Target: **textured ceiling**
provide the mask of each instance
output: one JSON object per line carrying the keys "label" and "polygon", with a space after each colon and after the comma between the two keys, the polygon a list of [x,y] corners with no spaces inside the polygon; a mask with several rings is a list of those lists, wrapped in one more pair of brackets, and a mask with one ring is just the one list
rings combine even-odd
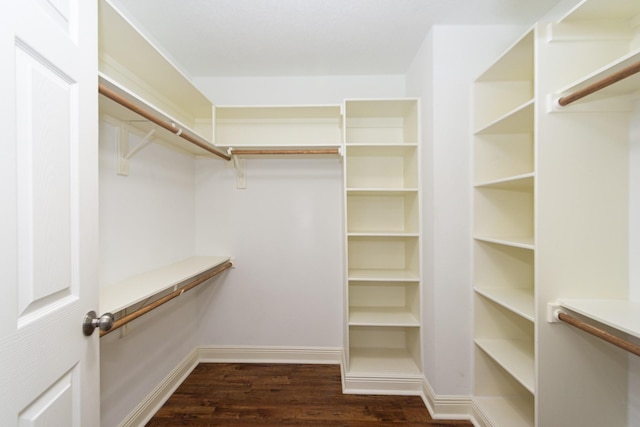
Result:
{"label": "textured ceiling", "polygon": [[111,0],[191,76],[257,76],[401,74],[405,72],[432,25],[440,24],[465,25],[506,24],[530,25],[556,4],[559,0]]}

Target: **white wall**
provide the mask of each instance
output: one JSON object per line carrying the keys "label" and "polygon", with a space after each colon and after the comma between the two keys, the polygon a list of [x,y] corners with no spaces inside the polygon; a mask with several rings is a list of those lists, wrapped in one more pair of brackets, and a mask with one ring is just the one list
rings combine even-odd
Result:
{"label": "white wall", "polygon": [[407,96],[423,96],[423,157],[422,162],[423,172],[424,252],[423,335],[425,376],[437,395],[470,395],[472,391],[472,345],[471,222],[471,123],[472,81],[500,54],[524,32],[526,28],[515,26],[485,27],[465,26],[435,26],[426,39],[407,74]]}
{"label": "white wall", "polygon": [[[195,244],[195,218],[194,159],[154,143],[136,154],[130,161],[130,175],[126,177],[116,175],[116,161],[115,143],[118,133],[114,126],[101,121],[100,137],[100,286],[118,281],[126,277],[183,259],[194,254]],[[123,337],[118,330],[100,339],[101,363],[101,426],[106,427],[118,425],[183,359],[197,345],[196,332],[200,314],[196,301],[211,292],[209,288],[195,290],[142,317],[129,325],[129,334]],[[134,135],[131,139],[133,147],[140,138]]]}
{"label": "white wall", "polygon": [[197,87],[216,105],[304,105],[340,104],[345,98],[383,98],[403,96],[405,80],[403,75],[395,76],[312,76],[290,77],[201,77],[193,79]]}
{"label": "white wall", "polygon": [[[229,253],[236,257],[237,265],[211,299],[202,301],[208,308],[200,330],[201,345],[242,345],[324,347],[341,348],[343,344],[343,310],[344,292],[343,253],[342,164],[340,160],[308,157],[301,159],[247,159],[247,189],[237,190],[235,172],[216,160],[201,159],[196,162],[196,203],[197,251],[202,254]],[[206,95],[220,105],[340,104],[345,98],[372,97],[404,97],[404,78],[397,76],[376,77],[348,76],[344,77],[271,78],[201,78],[196,82]]]}

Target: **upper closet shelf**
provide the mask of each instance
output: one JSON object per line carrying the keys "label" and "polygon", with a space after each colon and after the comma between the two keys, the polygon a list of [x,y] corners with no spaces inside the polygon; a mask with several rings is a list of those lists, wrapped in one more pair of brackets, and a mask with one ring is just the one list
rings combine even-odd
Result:
{"label": "upper closet shelf", "polygon": [[560,106],[565,106],[580,101],[589,102],[628,95],[633,95],[640,91],[640,48],[599,69],[559,91],[557,102]]}
{"label": "upper closet shelf", "polygon": [[[213,105],[171,61],[164,55],[108,0],[100,0],[99,5],[99,84],[114,92],[132,104],[147,111],[170,125],[170,130],[161,129],[159,135],[165,141],[193,154],[209,156],[213,154],[217,155],[211,142],[213,135]],[[146,132],[160,127],[139,115],[128,110],[117,103],[103,96],[100,100],[101,111]],[[194,139],[197,143],[190,143],[179,136],[183,134],[189,139]]]}
{"label": "upper closet shelf", "polygon": [[197,256],[154,270],[136,275],[114,284],[105,286],[100,289],[100,313],[116,313],[146,300],[183,283],[199,275],[224,264],[230,261],[230,257],[224,256]]}
{"label": "upper closet shelf", "polygon": [[[317,154],[314,150],[328,150],[324,154],[339,154],[337,150],[342,145],[341,110],[339,105],[318,105],[315,106],[216,106],[215,111],[215,145],[219,147],[232,147],[236,154],[248,154],[242,152],[251,150],[250,154],[256,155],[261,154],[268,150],[278,151],[282,154]],[[294,153],[287,150],[295,150],[300,152]]]}
{"label": "upper closet shelf", "polygon": [[621,299],[562,299],[557,302],[559,306],[594,320],[633,337],[640,338],[640,302],[633,302]]}

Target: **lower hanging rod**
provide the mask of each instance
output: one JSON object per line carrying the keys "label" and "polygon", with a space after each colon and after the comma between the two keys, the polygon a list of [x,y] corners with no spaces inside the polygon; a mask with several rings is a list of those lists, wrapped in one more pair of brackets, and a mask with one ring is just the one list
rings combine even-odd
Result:
{"label": "lower hanging rod", "polygon": [[160,118],[143,108],[133,103],[124,97],[102,84],[98,84],[98,89],[99,93],[128,109],[140,115],[150,121],[172,133],[201,148],[206,151],[228,161],[232,159],[225,154],[214,149],[207,144],[192,136],[184,132],[183,128],[177,128],[172,124]]}
{"label": "lower hanging rod", "polygon": [[333,149],[233,149],[229,151],[233,155],[339,155],[341,151],[337,148]]}
{"label": "lower hanging rod", "polygon": [[570,104],[620,81],[635,74],[640,72],[640,61],[639,61],[595,82],[592,84],[558,99],[558,104],[561,106],[566,106]]}
{"label": "lower hanging rod", "polygon": [[640,356],[640,346],[621,338],[601,329],[584,322],[565,313],[560,311],[559,310],[556,314],[557,319],[575,327],[605,341],[625,350],[638,356]]}
{"label": "lower hanging rod", "polygon": [[105,335],[125,325],[171,300],[194,288],[204,282],[212,278],[226,270],[232,267],[233,264],[229,261],[215,268],[208,273],[194,280],[183,287],[174,291],[155,301],[121,318],[114,322],[112,328],[106,331],[100,331],[100,337]]}

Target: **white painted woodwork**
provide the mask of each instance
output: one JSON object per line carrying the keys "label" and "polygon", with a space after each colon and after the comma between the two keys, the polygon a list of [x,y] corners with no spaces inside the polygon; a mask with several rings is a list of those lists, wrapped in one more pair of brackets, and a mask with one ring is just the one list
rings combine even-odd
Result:
{"label": "white painted woodwork", "polygon": [[[474,153],[475,233],[474,251],[475,331],[475,403],[493,426],[600,425],[627,425],[627,355],[609,344],[560,323],[546,323],[546,304],[560,300],[566,309],[633,336],[637,336],[637,304],[628,300],[629,285],[628,166],[629,114],[640,85],[636,75],[566,107],[555,106],[555,100],[591,84],[638,60],[640,3],[626,0],[585,0],[556,23],[537,25],[507,51],[476,83]],[[515,57],[527,58],[528,71],[509,69]],[[527,245],[512,239],[512,235],[526,237]]]}
{"label": "white painted woodwork", "polygon": [[26,0],[11,2],[0,20],[2,70],[0,110],[5,119],[3,152],[0,168],[0,190],[2,195],[0,252],[3,261],[0,267],[4,295],[0,304],[0,353],[2,357],[0,392],[0,424],[8,426],[56,425],[73,426],[99,425],[99,369],[98,336],[84,337],[81,325],[84,314],[98,308],[97,285],[97,137],[96,50],[97,42],[96,7],[94,2],[47,2]]}
{"label": "white painted woodwork", "polygon": [[534,96],[534,31],[530,30],[507,50],[499,59],[474,82],[475,131],[474,136],[474,269],[475,363],[474,400],[485,417],[496,426],[535,426],[534,401],[536,383],[534,333],[535,309],[535,209],[534,114],[536,103]]}
{"label": "white painted woodwork", "polygon": [[[176,124],[177,129],[183,128],[210,143],[213,139],[213,105],[193,84],[190,79],[124,16],[111,0],[99,0],[99,60],[100,82],[135,104],[141,106],[169,122]],[[146,132],[159,127],[132,112],[101,96],[100,101],[100,110]],[[212,154],[191,144],[163,129],[159,129],[159,136],[167,143],[197,155],[211,156]]]}
{"label": "white painted woodwork", "polygon": [[383,374],[390,375],[391,382],[413,377],[422,371],[420,328],[421,324],[420,247],[420,213],[418,143],[419,137],[417,100],[346,100],[344,126],[346,147],[345,166],[345,209],[347,282],[347,340],[345,344],[348,364],[345,381],[347,390],[356,387],[350,380]]}
{"label": "white painted woodwork", "polygon": [[222,147],[235,147],[276,148],[280,147],[293,148],[311,147],[318,148],[336,148],[342,145],[341,113],[339,105],[315,106],[295,105],[297,106],[217,106],[215,110],[215,145]]}
{"label": "white painted woodwork", "polygon": [[216,267],[231,259],[225,256],[196,256],[165,266],[130,277],[116,283],[100,287],[100,313],[108,312],[116,313],[172,288],[206,271]]}

